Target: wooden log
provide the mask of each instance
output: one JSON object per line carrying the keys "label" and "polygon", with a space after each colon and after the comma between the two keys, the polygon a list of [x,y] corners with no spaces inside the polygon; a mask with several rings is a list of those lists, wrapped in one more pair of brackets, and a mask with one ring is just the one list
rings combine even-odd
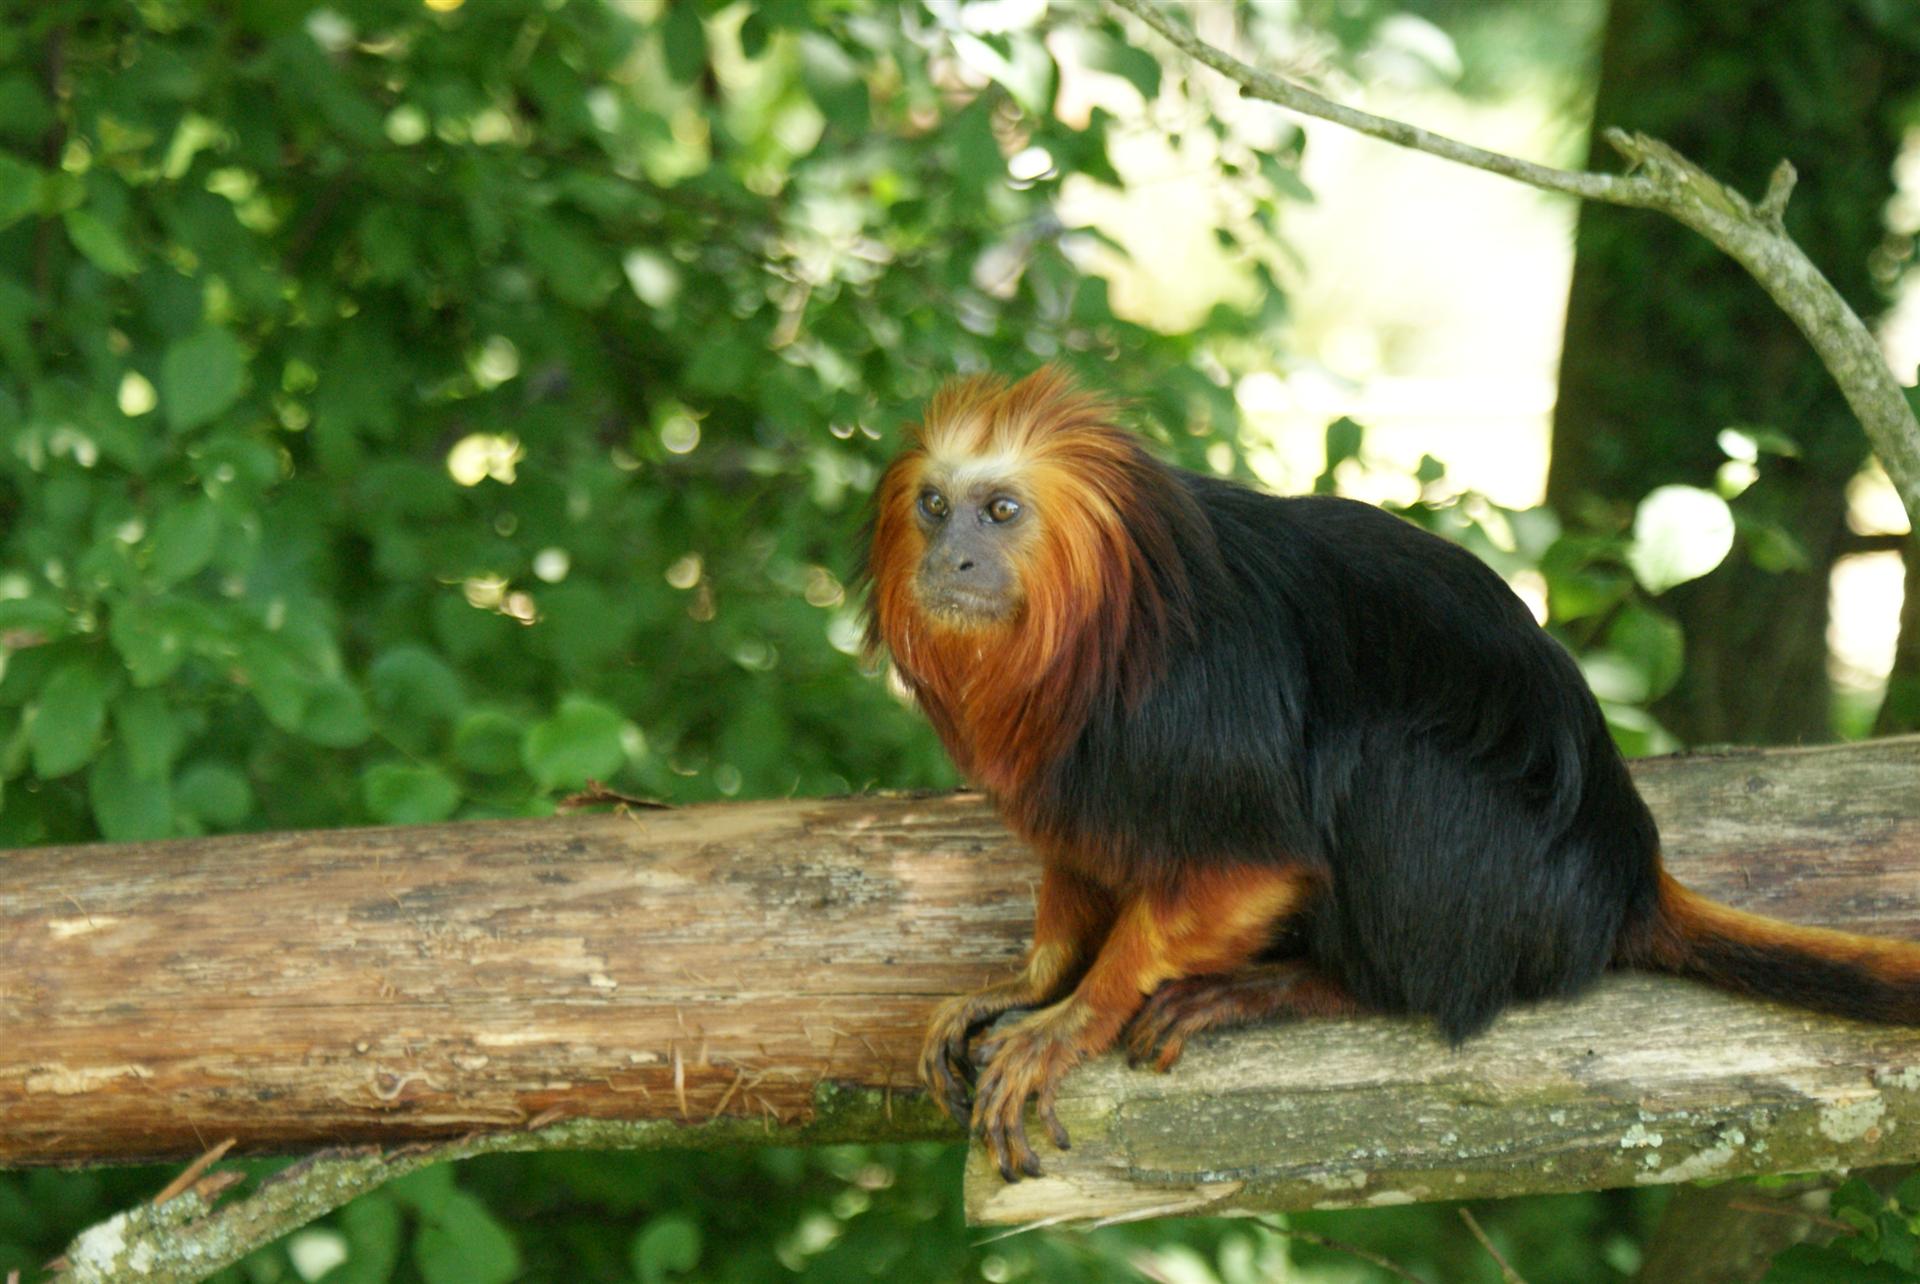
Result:
{"label": "wooden log", "polygon": [[230,1135],[241,1153],[287,1152],[349,1143],[407,1143],[560,1118],[663,1121],[658,1144],[826,1136],[923,1137],[943,1130],[931,1107],[909,1091],[924,1018],[939,996],[984,982],[1018,957],[1030,926],[1035,863],[973,795],[719,805],[571,818],[261,835],[134,845],[27,849],[0,855],[0,1165],[183,1159]]}
{"label": "wooden log", "polygon": [[[981,983],[1017,959],[1029,927],[1035,864],[974,795],[729,804],[624,815],[19,851],[0,855],[0,1165],[181,1159],[228,1135],[253,1154],[353,1143],[396,1144],[571,1119],[580,1144],[703,1144],[719,1141],[956,1136],[912,1089],[920,1026],[937,998]],[[1920,1157],[1920,1040],[1910,1032],[1862,1027],[1718,995],[1678,981],[1626,977],[1585,1002],[1526,1009],[1456,1053],[1411,1021],[1319,1023],[1201,1040],[1168,1078],[1104,1060],[1075,1072],[1061,1102],[1077,1143],[1038,1183],[973,1182],[972,1211],[979,1219],[1092,1218],[1145,1208],[1387,1202]],[[1849,747],[1675,758],[1637,766],[1681,876],[1719,898],[1793,920],[1920,938],[1920,738]]]}

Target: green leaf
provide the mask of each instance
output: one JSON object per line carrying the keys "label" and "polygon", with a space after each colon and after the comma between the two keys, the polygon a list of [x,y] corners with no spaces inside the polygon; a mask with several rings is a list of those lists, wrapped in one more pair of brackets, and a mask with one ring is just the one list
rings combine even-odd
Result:
{"label": "green leaf", "polygon": [[450,720],[465,706],[465,697],[460,677],[445,661],[424,647],[404,644],[380,655],[368,670],[368,681],[374,705],[385,715],[408,720]]}
{"label": "green leaf", "polygon": [[43,779],[52,779],[71,773],[92,759],[105,722],[109,685],[98,665],[76,661],[65,665],[52,675],[35,705],[28,728],[28,738],[34,772]]}
{"label": "green leaf", "polygon": [[1297,166],[1284,164],[1271,153],[1263,152],[1260,157],[1261,173],[1278,195],[1302,203],[1314,203],[1315,195],[1300,176]]}
{"label": "green leaf", "polygon": [[718,336],[697,346],[683,373],[684,379],[689,386],[700,391],[718,394],[734,394],[746,387],[754,378],[764,358],[764,348],[722,336]]}
{"label": "green leaf", "polygon": [[108,630],[110,641],[125,663],[136,686],[152,686],[164,681],[174,673],[188,654],[188,634],[176,610],[145,603],[128,602],[114,607],[109,618]]}
{"label": "green leaf", "polygon": [[0,228],[7,226],[34,210],[38,204],[40,177],[39,171],[10,155],[0,154]]}
{"label": "green leaf", "polygon": [[113,703],[113,721],[130,770],[142,780],[164,779],[184,744],[185,729],[166,698],[160,692],[149,689],[130,692]]}
{"label": "green leaf", "polygon": [[1051,55],[1038,38],[1023,32],[996,40],[1007,47],[1004,52],[991,40],[962,31],[955,31],[949,37],[954,52],[965,65],[1001,85],[1028,114],[1042,117],[1051,103],[1057,78],[1057,69]]}
{"label": "green leaf", "polygon": [[111,275],[123,276],[132,274],[139,270],[139,261],[120,234],[96,214],[86,209],[70,209],[62,216],[70,241],[93,264]]}
{"label": "green leaf", "polygon": [[1739,527],[1749,558],[1761,570],[1773,573],[1808,570],[1812,564],[1810,555],[1802,542],[1789,530],[1779,523],[1762,521],[1740,521]]}
{"label": "green leaf", "polygon": [[454,1166],[450,1163],[439,1163],[419,1170],[386,1184],[382,1190],[426,1220],[432,1220],[458,1192],[454,1179]]}
{"label": "green leaf", "polygon": [[750,59],[758,59],[764,52],[770,39],[770,32],[766,19],[758,11],[749,14],[742,24],[739,33],[739,40],[743,55]]}
{"label": "green leaf", "polygon": [[302,734],[315,683],[302,667],[278,641],[254,637],[242,646],[242,669],[255,700],[272,723],[289,733]]}
{"label": "green leaf", "polygon": [[43,144],[45,131],[53,125],[56,118],[47,98],[36,67],[22,54],[24,37],[13,33],[5,46],[10,68],[0,75],[0,134],[15,142],[37,148]]}
{"label": "green leaf", "polygon": [[520,1273],[520,1260],[515,1240],[476,1197],[457,1190],[441,1205],[431,1224],[421,1229],[413,1243],[413,1258],[427,1284],[505,1284]]}
{"label": "green leaf", "polygon": [[225,329],[206,328],[169,346],[162,360],[158,390],[170,429],[176,432],[188,431],[214,420],[234,404],[242,390],[247,355],[237,340]]}
{"label": "green leaf", "polygon": [[316,1284],[387,1284],[399,1262],[403,1227],[401,1214],[394,1201],[380,1191],[356,1199],[346,1205],[338,1214],[338,1224],[349,1245],[349,1259],[320,1276]]}
{"label": "green leaf", "polygon": [[366,771],[361,782],[363,800],[370,814],[384,823],[399,824],[431,823],[447,819],[460,803],[460,791],[456,783],[438,768],[395,763],[376,765]]}
{"label": "green leaf", "polygon": [[253,792],[246,776],[235,768],[218,762],[204,761],[187,766],[174,783],[174,798],[177,807],[215,828],[224,829],[239,825],[252,811],[254,804]]}
{"label": "green leaf", "polygon": [[661,29],[664,54],[668,72],[672,79],[682,84],[692,83],[704,70],[707,62],[707,45],[705,32],[695,0],[670,0],[670,7]]}
{"label": "green leaf", "polygon": [[1736,524],[1726,501],[1709,491],[1684,485],[1667,485],[1656,488],[1640,501],[1634,519],[1632,540],[1625,557],[1639,582],[1649,591],[1656,594],[1715,570],[1732,548]]}
{"label": "green leaf", "polygon": [[578,671],[598,671],[630,647],[637,620],[632,593],[610,593],[587,583],[571,583],[556,586],[541,595],[540,642],[561,662]]}
{"label": "green leaf", "polygon": [[455,732],[453,752],[456,760],[466,769],[483,774],[498,775],[521,769],[521,746],[525,730],[518,720],[495,710],[477,710],[462,718]]}
{"label": "green leaf", "polygon": [[626,762],[621,737],[624,721],[616,711],[594,700],[572,696],[562,702],[556,714],[528,729],[522,748],[522,761],[543,789],[579,789],[591,779],[610,777]]}
{"label": "green leaf", "polygon": [[702,1236],[698,1224],[684,1216],[670,1215],[655,1219],[634,1237],[630,1250],[630,1265],[642,1284],[661,1284],[671,1274],[689,1271],[698,1266],[702,1250]]}
{"label": "green leaf", "polygon": [[109,841],[143,841],[168,837],[172,831],[172,804],[168,779],[141,776],[135,769],[123,745],[113,745],[100,757],[89,774],[88,797],[101,832]]}
{"label": "green leaf", "polygon": [[598,307],[618,285],[620,276],[611,261],[596,242],[552,217],[528,216],[520,224],[518,231],[522,247],[561,302],[584,308]]}
{"label": "green leaf", "polygon": [[1359,456],[1364,440],[1364,427],[1349,417],[1342,416],[1328,423],[1325,433],[1325,465],[1314,486],[1315,493],[1332,494],[1336,487],[1335,473],[1340,464]]}
{"label": "green leaf", "polygon": [[1643,708],[1629,704],[1617,704],[1602,698],[1600,703],[1611,737],[1625,757],[1634,758],[1673,752],[1681,747],[1678,741]]}
{"label": "green leaf", "polygon": [[1657,699],[1670,691],[1681,675],[1684,664],[1684,634],[1680,625],[1665,614],[1637,604],[1630,604],[1622,609],[1608,631],[1607,644],[1610,649],[1632,663],[1644,677],[1647,691],[1646,699]]}
{"label": "green leaf", "polygon": [[49,598],[35,597],[0,600],[0,632],[22,631],[34,634],[47,642],[66,634],[70,619],[66,606]]}
{"label": "green leaf", "polygon": [[1123,77],[1150,103],[1157,97],[1161,86],[1162,70],[1159,60],[1145,50],[1104,33],[1088,33],[1090,46],[1086,61],[1094,69]]}
{"label": "green leaf", "polygon": [[1328,472],[1342,462],[1358,457],[1363,444],[1364,430],[1360,424],[1350,418],[1343,416],[1329,423],[1325,433],[1325,449]]}
{"label": "green leaf", "polygon": [[175,505],[164,512],[157,522],[150,540],[148,569],[150,577],[164,588],[196,575],[211,559],[217,546],[220,530],[219,511],[210,500],[199,498]]}
{"label": "green leaf", "polygon": [[366,703],[356,687],[343,678],[328,678],[311,687],[299,728],[299,734],[316,743],[332,748],[348,748],[366,741],[372,730]]}

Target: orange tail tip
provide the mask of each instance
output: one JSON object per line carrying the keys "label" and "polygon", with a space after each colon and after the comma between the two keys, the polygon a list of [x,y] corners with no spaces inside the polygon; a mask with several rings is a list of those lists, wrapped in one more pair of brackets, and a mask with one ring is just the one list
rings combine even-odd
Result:
{"label": "orange tail tip", "polygon": [[1796,925],[1733,909],[1688,889],[1662,871],[1654,930],[1643,956],[1633,959],[1642,965],[1698,978],[1728,989],[1851,1018],[1893,1024],[1920,1025],[1920,944]]}

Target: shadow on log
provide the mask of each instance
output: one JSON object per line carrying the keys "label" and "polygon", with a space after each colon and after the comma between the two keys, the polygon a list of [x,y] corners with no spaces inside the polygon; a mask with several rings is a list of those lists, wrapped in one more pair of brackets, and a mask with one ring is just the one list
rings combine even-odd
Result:
{"label": "shadow on log", "polygon": [[[229,1135],[251,1154],[361,1143],[393,1145],[563,1122],[577,1145],[638,1145],[955,1136],[914,1089],[920,1025],[937,998],[983,983],[1020,955],[1038,866],[972,794],[737,804],[640,814],[14,851],[0,861],[0,1166],[184,1158]],[[978,1220],[1011,1221],[1494,1195],[1920,1159],[1920,1033],[1854,1025],[1652,977],[1618,977],[1585,1001],[1520,1010],[1457,1053],[1407,1020],[1322,1023],[1201,1040],[1167,1078],[1104,1060],[1071,1076],[1060,1104],[1077,1146],[1064,1156],[1043,1147],[1048,1177],[1012,1187],[970,1172],[969,1212]],[[1797,922],[1920,938],[1920,738],[1846,747],[1694,756],[1636,764],[1679,876],[1718,899]]]}

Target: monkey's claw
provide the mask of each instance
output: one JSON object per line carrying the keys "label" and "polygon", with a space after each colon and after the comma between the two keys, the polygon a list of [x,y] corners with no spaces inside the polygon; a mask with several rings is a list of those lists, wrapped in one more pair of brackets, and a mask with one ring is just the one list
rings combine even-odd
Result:
{"label": "monkey's claw", "polygon": [[967,1124],[972,1110],[970,1087],[972,1072],[968,1049],[969,1039],[976,1020],[972,1013],[974,996],[962,996],[943,1003],[930,1022],[923,1044],[918,1075],[944,1111],[958,1123]]}
{"label": "monkey's claw", "polygon": [[1216,978],[1206,977],[1165,982],[1152,994],[1130,1023],[1124,1036],[1129,1064],[1137,1067],[1151,1062],[1156,1071],[1166,1073],[1181,1058],[1187,1038],[1217,1022],[1216,1004],[1221,988]]}
{"label": "monkey's claw", "polygon": [[931,1018],[922,1048],[918,1075],[939,1104],[954,1121],[965,1126],[971,1117],[973,1104],[970,1089],[977,1066],[985,1063],[970,1046],[976,1033],[1002,1013],[1023,1007],[1029,999],[1023,988],[1004,984],[944,1001]]}
{"label": "monkey's claw", "polygon": [[1063,1150],[1070,1148],[1070,1137],[1056,1115],[1055,1100],[1058,1083],[1083,1054],[1050,1011],[1028,1018],[982,1045],[977,1052],[986,1064],[979,1076],[971,1130],[985,1142],[991,1158],[1003,1178],[1010,1182],[1041,1174],[1041,1166],[1026,1133],[1024,1110],[1028,1099],[1037,1097],[1037,1111],[1056,1147]]}

